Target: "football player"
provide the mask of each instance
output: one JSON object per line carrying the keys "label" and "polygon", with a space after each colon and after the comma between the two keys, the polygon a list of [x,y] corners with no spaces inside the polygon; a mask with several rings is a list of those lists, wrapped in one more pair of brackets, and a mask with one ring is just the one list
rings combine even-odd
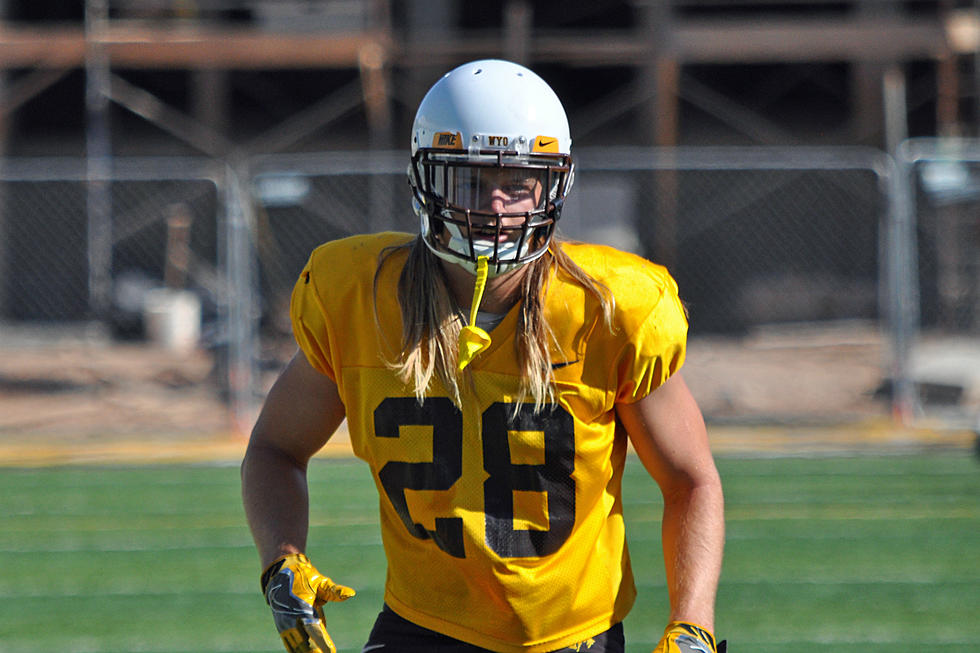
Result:
{"label": "football player", "polygon": [[287,651],[334,651],[323,620],[323,603],[348,599],[354,592],[319,573],[305,554],[308,520],[306,463],[346,418],[354,453],[368,464],[379,493],[381,532],[388,565],[383,606],[363,651],[623,652],[623,622],[637,595],[625,539],[621,482],[630,443],[664,497],[662,540],[671,614],[657,653],[715,653],[714,606],[724,539],[722,490],[699,409],[680,374],[686,347],[687,318],[674,281],[663,267],[611,248],[563,240],[555,231],[574,173],[567,115],[552,89],[535,72],[510,62],[487,60],[465,64],[444,75],[423,98],[413,125],[409,176],[420,233],[379,233],[329,242],[315,249],[295,285],[290,310],[299,351],[275,383],[254,428],[242,468],[244,504],[263,567],[262,585]]}

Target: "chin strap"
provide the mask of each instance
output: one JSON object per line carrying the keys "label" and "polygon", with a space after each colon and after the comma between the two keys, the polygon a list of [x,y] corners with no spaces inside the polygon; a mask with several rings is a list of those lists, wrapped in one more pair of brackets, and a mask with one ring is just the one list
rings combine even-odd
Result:
{"label": "chin strap", "polygon": [[488,257],[479,255],[477,263],[476,281],[471,305],[469,323],[461,329],[458,342],[458,371],[463,371],[468,364],[480,353],[489,347],[491,339],[488,333],[476,325],[477,314],[485,289],[488,276]]}

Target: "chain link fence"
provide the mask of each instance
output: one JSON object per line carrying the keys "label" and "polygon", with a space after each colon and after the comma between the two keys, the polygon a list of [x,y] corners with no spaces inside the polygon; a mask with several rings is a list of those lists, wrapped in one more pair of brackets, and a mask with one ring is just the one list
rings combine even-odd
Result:
{"label": "chain link fence", "polygon": [[224,292],[218,281],[219,222],[223,212],[220,187],[222,169],[207,161],[158,159],[119,161],[106,185],[109,205],[107,238],[111,252],[104,275],[112,280],[111,297],[105,306],[96,306],[91,280],[95,264],[89,254],[92,219],[87,209],[91,184],[84,160],[53,159],[6,161],[0,170],[0,201],[2,205],[0,263],[5,271],[0,292],[0,315],[5,321],[35,323],[103,320],[116,337],[139,336],[142,290],[154,287],[189,288],[199,295],[213,314]]}
{"label": "chain link fence", "polygon": [[[94,433],[112,431],[164,432],[192,427],[211,432],[227,428],[228,411],[213,408],[227,397],[227,334],[224,324],[230,295],[222,260],[227,238],[222,231],[225,211],[223,167],[204,159],[118,160],[107,178],[94,178],[84,159],[5,160],[0,170],[0,344],[3,354],[0,366],[1,432],[16,434],[74,431]],[[105,207],[95,215],[92,206]],[[103,202],[92,202],[94,192]]]}
{"label": "chain link fence", "polygon": [[[692,341],[687,377],[710,420],[834,420],[888,415],[891,395],[887,386],[892,354],[882,323],[890,310],[884,270],[889,214],[889,158],[873,150],[736,149],[698,150],[604,149],[578,152],[576,182],[559,226],[566,237],[612,245],[666,264],[677,279],[690,314]],[[273,297],[282,318],[293,282],[310,251],[320,241],[380,228],[415,231],[402,154],[349,154],[269,158],[253,173],[253,194],[260,208],[259,253],[266,297]],[[265,338],[289,338],[288,322],[270,322]]]}
{"label": "chain link fence", "polygon": [[[710,421],[823,422],[889,416],[905,391],[911,417],[931,416],[940,382],[919,382],[921,343],[934,333],[940,346],[953,336],[966,346],[975,341],[978,327],[976,224],[976,159],[964,156],[950,160],[923,154],[921,143],[897,161],[870,149],[747,148],[611,149],[578,151],[576,181],[560,226],[567,237],[613,245],[666,264],[679,283],[691,321],[690,357],[684,373]],[[156,384],[158,402],[120,393],[114,405],[127,407],[120,429],[246,429],[267,387],[293,350],[287,308],[292,284],[313,247],[323,241],[367,231],[417,229],[406,178],[407,156],[401,152],[346,152],[254,157],[235,169],[210,160],[117,160],[106,182],[90,179],[83,160],[5,161],[0,170],[0,346],[7,354],[0,370],[0,397],[57,391],[60,404],[81,394],[88,400]],[[200,314],[194,347],[182,351],[151,325],[150,300],[191,295]],[[966,376],[942,403],[944,420],[975,420],[976,398]],[[82,373],[51,363],[50,342],[86,342],[89,364]],[[109,221],[103,232],[93,227],[92,188],[105,192]],[[120,384],[90,361],[119,359],[133,381]],[[93,232],[109,234],[109,257],[91,257]],[[0,431],[39,429],[35,417],[18,422],[7,417]],[[201,397],[208,399],[181,423],[176,406],[194,406]],[[173,302],[162,310],[164,323],[180,306]],[[40,383],[44,373],[62,379],[57,383]],[[40,428],[69,428],[68,419]]]}
{"label": "chain link fence", "polygon": [[352,153],[265,157],[253,166],[250,181],[251,193],[255,208],[255,228],[262,297],[273,312],[265,312],[267,327],[263,332],[270,338],[285,335],[291,339],[288,321],[288,301],[294,282],[314,247],[320,243],[354,234],[386,230],[414,231],[418,228],[410,206],[406,161],[401,153],[350,152]]}
{"label": "chain link fence", "polygon": [[980,434],[980,140],[913,139],[904,143],[898,153],[898,164],[906,182],[903,187],[909,222],[907,242],[913,259],[907,278],[911,329],[919,336],[909,345],[909,375],[916,383],[917,412],[938,414],[946,423],[962,424]]}
{"label": "chain link fence", "polygon": [[[577,178],[559,227],[567,237],[616,246],[666,264],[684,288],[695,333],[741,334],[751,327],[769,323],[851,319],[879,320],[880,231],[887,212],[885,157],[872,151],[720,150],[661,151],[633,149],[579,152]],[[418,223],[411,211],[403,157],[394,153],[387,155],[350,154],[268,158],[254,174],[252,188],[259,210],[259,257],[265,280],[263,294],[287,295],[300,267],[317,242],[382,228],[415,232]]]}
{"label": "chain link fence", "polygon": [[961,141],[912,140],[902,150],[903,163],[911,168],[914,198],[914,214],[916,218],[916,246],[918,262],[919,320],[924,329],[949,333],[980,335],[980,149],[977,145]]}

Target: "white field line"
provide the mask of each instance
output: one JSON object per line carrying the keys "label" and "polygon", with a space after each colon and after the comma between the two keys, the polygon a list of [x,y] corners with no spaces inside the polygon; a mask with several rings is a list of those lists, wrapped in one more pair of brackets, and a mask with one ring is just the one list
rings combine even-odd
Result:
{"label": "white field line", "polygon": [[[902,586],[971,587],[980,587],[980,577],[970,578],[959,576],[953,579],[935,576],[917,576],[886,578],[872,577],[861,578],[852,575],[836,578],[823,574],[819,576],[803,576],[786,579],[723,579],[722,584],[727,587],[792,586],[825,586],[834,587],[878,585],[883,586]],[[666,582],[662,580],[655,581],[636,581],[637,589],[661,589],[666,587]]]}
{"label": "white field line", "polygon": [[[197,642],[190,648],[186,648],[123,638],[123,642],[115,642],[116,647],[122,644],[125,648],[108,648],[103,640],[90,637],[68,637],[56,640],[52,639],[44,640],[52,646],[50,650],[67,651],[74,653],[199,653],[205,650],[212,653],[279,653],[280,649],[264,646],[251,641],[235,641],[230,634],[221,641]],[[34,653],[38,652],[37,643],[32,639],[4,639],[3,653]],[[351,651],[359,651],[360,647],[349,649],[337,649],[342,652]]]}
{"label": "white field line", "polygon": [[[870,635],[865,637],[844,635],[820,634],[810,639],[796,638],[775,638],[764,640],[753,640],[739,639],[736,646],[741,650],[751,652],[761,646],[769,647],[782,646],[789,651],[810,651],[809,645],[893,645],[896,651],[937,651],[943,646],[953,646],[972,647],[971,652],[980,649],[980,638],[964,638],[955,634],[939,634],[934,638],[914,640],[901,636]],[[629,644],[652,650],[658,644],[658,640],[641,640],[627,636]],[[724,639],[725,635],[721,633],[720,638]]]}
{"label": "white field line", "polygon": [[[727,522],[737,521],[800,520],[822,520],[903,521],[936,520],[980,520],[980,505],[948,506],[934,505],[909,506],[900,504],[892,505],[880,505],[864,504],[846,505],[834,504],[816,505],[804,504],[767,504],[763,507],[737,506],[726,506],[725,517]],[[646,514],[629,514],[627,522],[660,522],[660,513],[659,509]]]}
{"label": "white field line", "polygon": [[[94,587],[90,585],[78,587],[39,588],[33,591],[14,591],[0,590],[0,600],[11,600],[20,599],[52,602],[57,600],[111,598],[128,598],[132,597],[162,599],[169,599],[187,597],[188,589],[175,589],[171,591],[152,589],[148,581],[142,580],[138,583],[117,583],[112,587]],[[255,596],[259,601],[263,600],[256,581],[250,576],[242,579],[242,583],[232,585],[222,589],[203,591],[193,590],[198,597],[211,597],[218,601],[229,597]],[[359,594],[370,591],[376,591],[380,594],[383,590],[384,573],[378,575],[378,585],[358,583],[357,589]]]}
{"label": "white field line", "polygon": [[[145,581],[128,585],[122,584],[110,588],[82,587],[39,588],[35,591],[27,591],[22,587],[15,590],[0,590],[0,600],[38,600],[47,602],[76,599],[92,600],[102,598],[128,598],[132,597],[162,599],[186,597],[186,590],[163,591],[151,589]],[[925,578],[909,579],[838,579],[821,577],[795,579],[791,581],[767,581],[763,580],[725,581],[725,586],[769,586],[860,587],[871,585],[898,587],[906,586],[929,587],[980,586],[980,579],[965,580],[929,579]],[[261,597],[252,581],[222,589],[197,592],[201,596],[213,597],[216,601],[230,597],[253,596]],[[662,591],[666,588],[665,582],[637,582],[638,590]],[[376,587],[360,582],[357,587],[359,594],[371,590],[382,591],[383,574],[379,574]]]}
{"label": "white field line", "polygon": [[[164,544],[154,542],[144,543],[137,542],[121,544],[117,542],[108,543],[104,546],[91,543],[83,543],[66,542],[58,544],[42,544],[26,546],[0,546],[0,553],[22,554],[43,553],[139,553],[177,551],[194,551],[250,549],[255,547],[251,539],[239,541],[219,543],[213,541],[187,542]],[[382,543],[380,537],[349,541],[330,541],[330,548],[357,547],[380,547]]]}
{"label": "white field line", "polygon": [[[4,532],[23,530],[68,531],[114,529],[99,523],[89,524],[77,524],[81,520],[95,520],[107,518],[141,520],[150,520],[158,518],[187,517],[212,517],[207,522],[191,523],[181,520],[179,524],[181,529],[209,529],[245,526],[244,512],[221,511],[202,513],[167,512],[147,513],[120,512],[116,513],[90,512],[50,512],[46,510],[23,510],[19,512],[0,513],[10,518],[11,522],[3,523]],[[351,526],[377,524],[379,518],[367,509],[364,513],[339,517],[311,517],[310,527],[333,526]],[[30,519],[35,517],[42,518],[70,518],[73,523],[36,524],[28,523],[19,528],[12,523],[18,517]],[[137,528],[146,530],[173,529],[174,523],[164,523],[159,525],[147,524]],[[124,530],[132,530],[136,527],[132,527]]]}

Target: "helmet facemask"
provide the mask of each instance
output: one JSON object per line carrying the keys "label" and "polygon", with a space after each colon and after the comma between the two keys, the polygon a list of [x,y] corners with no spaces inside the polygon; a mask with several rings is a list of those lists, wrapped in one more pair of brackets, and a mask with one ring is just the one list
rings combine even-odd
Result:
{"label": "helmet facemask", "polygon": [[409,173],[424,242],[440,258],[459,265],[475,273],[478,257],[487,257],[491,277],[503,274],[540,257],[547,251],[571,180],[572,164],[570,154],[520,153],[516,151],[491,150],[450,151],[434,148],[420,148],[413,156]]}

